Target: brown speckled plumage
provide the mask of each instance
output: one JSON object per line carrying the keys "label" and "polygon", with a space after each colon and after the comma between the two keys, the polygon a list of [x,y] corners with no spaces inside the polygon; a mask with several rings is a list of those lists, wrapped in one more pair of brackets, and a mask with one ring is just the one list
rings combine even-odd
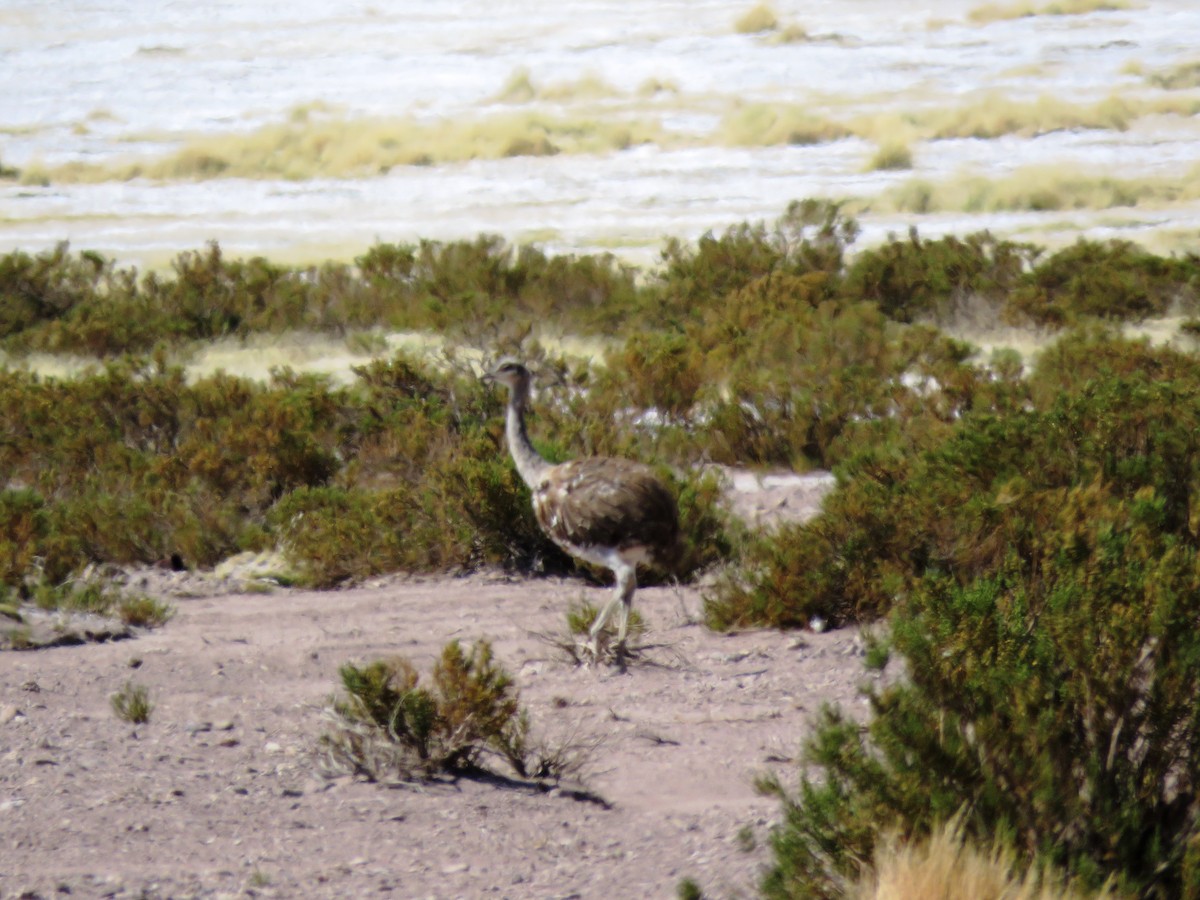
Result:
{"label": "brown speckled plumage", "polygon": [[678,539],[678,524],[675,498],[647,466],[626,459],[595,457],[574,460],[548,468],[537,484],[532,486],[534,510],[540,525],[555,542],[566,549],[602,547],[625,551],[641,548],[660,562],[669,562],[667,555]]}

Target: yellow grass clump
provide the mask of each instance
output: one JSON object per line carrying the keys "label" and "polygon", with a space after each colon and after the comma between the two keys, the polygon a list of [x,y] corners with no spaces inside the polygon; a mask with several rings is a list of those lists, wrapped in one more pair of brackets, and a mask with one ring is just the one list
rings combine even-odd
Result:
{"label": "yellow grass clump", "polygon": [[523,67],[514,71],[495,98],[495,102],[514,104],[522,104],[542,100],[558,102],[605,99],[620,96],[620,92],[594,73],[587,73],[575,80],[554,83],[541,87],[536,85],[527,69]]}
{"label": "yellow grass clump", "polygon": [[[652,81],[617,104],[605,101],[619,93],[595,75],[548,87],[535,86],[527,71],[517,70],[493,100],[522,108],[483,111],[479,115],[432,120],[415,117],[355,117],[321,104],[298,107],[281,121],[248,131],[183,137],[176,149],[159,155],[47,166],[36,162],[4,174],[28,184],[82,183],[146,178],[156,180],[202,180],[225,177],[289,179],[374,177],[395,167],[511,157],[611,152],[649,143],[668,149],[696,145],[750,147],[815,144],[857,135],[881,146],[872,169],[908,168],[902,145],[948,138],[988,139],[1011,134],[1032,136],[1059,130],[1083,128],[1125,130],[1138,118],[1155,115],[1193,116],[1200,112],[1200,96],[1188,91],[1155,92],[1145,96],[1113,95],[1095,102],[1075,103],[1049,95],[1023,101],[989,90],[948,106],[920,105],[898,114],[894,103],[856,114],[838,108],[865,105],[850,98],[814,96],[811,103],[744,102],[722,97],[682,97],[675,86]],[[704,135],[668,129],[661,120],[664,110],[678,108],[720,113],[717,126]],[[538,107],[537,101],[579,105],[571,109]],[[156,141],[170,141],[173,136],[156,135]]]}
{"label": "yellow grass clump", "polygon": [[1187,90],[1200,87],[1200,60],[1194,60],[1167,67],[1148,73],[1146,77],[1153,85],[1169,90]]}
{"label": "yellow grass clump", "polygon": [[719,140],[728,146],[770,146],[788,144],[814,144],[847,137],[853,132],[845,125],[810,113],[800,105],[755,103],[734,108],[723,117],[718,130]]}
{"label": "yellow grass clump", "polygon": [[877,849],[873,865],[847,893],[849,900],[1113,900],[1116,896],[1110,889],[1088,894],[1072,889],[1062,878],[1033,869],[1022,871],[1011,852],[998,847],[986,851],[966,842],[956,824],[949,823],[923,842],[913,844],[893,839]]}
{"label": "yellow grass clump", "polygon": [[1048,3],[1035,4],[1026,0],[1018,0],[1018,2],[1007,4],[985,4],[975,8],[967,15],[970,21],[983,24],[991,22],[1038,16],[1051,16],[1080,15],[1096,12],[1126,10],[1136,8],[1129,0],[1054,0]]}
{"label": "yellow grass clump", "polygon": [[1033,135],[1074,128],[1092,128],[1124,131],[1136,115],[1129,102],[1115,95],[1092,104],[1076,104],[1047,94],[1030,101],[1016,100],[991,92],[977,96],[961,107],[917,113],[913,117],[919,130],[931,138],[990,138],[1011,134]]}
{"label": "yellow grass clump", "polygon": [[767,3],[760,3],[738,18],[734,25],[736,32],[740,34],[752,34],[773,31],[779,27],[779,21],[777,16]]}
{"label": "yellow grass clump", "polygon": [[913,168],[913,156],[911,147],[907,142],[896,139],[889,139],[880,143],[867,165],[869,171],[907,170]]}
{"label": "yellow grass clump", "polygon": [[1184,93],[1143,97],[1127,97],[1114,94],[1096,102],[1078,103],[1047,95],[1028,100],[1016,100],[998,92],[989,91],[978,94],[955,106],[924,106],[902,113],[886,110],[854,116],[845,122],[845,129],[857,136],[883,143],[902,133],[909,140],[931,140],[961,138],[989,139],[1009,135],[1035,136],[1061,130],[1084,129],[1126,130],[1139,118],[1155,115],[1193,116],[1200,111],[1200,98]]}
{"label": "yellow grass clump", "polygon": [[514,112],[467,120],[420,121],[413,118],[309,118],[265,126],[250,132],[195,137],[166,156],[103,164],[73,163],[51,169],[28,167],[22,178],[63,182],[94,182],[142,177],[158,180],[208,179],[222,177],[303,179],[321,177],[368,177],[387,172],[391,167],[519,156],[545,156],[560,153],[599,153],[645,143],[666,143],[667,135],[655,121],[600,121],[526,112]]}
{"label": "yellow grass clump", "polygon": [[1046,211],[1114,208],[1189,202],[1200,199],[1200,166],[1195,167],[1183,178],[1160,177],[1120,178],[1101,173],[1083,171],[1066,165],[1026,167],[1005,178],[991,179],[968,173],[937,184],[924,179],[914,179],[886,193],[882,200],[898,211],[925,213],[950,211],[967,212]]}

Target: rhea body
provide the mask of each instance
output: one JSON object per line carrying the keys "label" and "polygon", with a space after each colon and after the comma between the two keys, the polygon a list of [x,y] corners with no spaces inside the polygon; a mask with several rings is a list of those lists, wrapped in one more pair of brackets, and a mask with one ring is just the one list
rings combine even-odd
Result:
{"label": "rhea body", "polygon": [[610,569],[615,577],[614,597],[600,610],[589,632],[589,646],[594,656],[598,653],[598,637],[614,612],[618,613],[617,652],[623,654],[633,596],[637,586],[636,573],[639,563],[670,562],[676,554],[680,535],[676,498],[648,466],[626,459],[611,457],[587,457],[552,465],[535,450],[527,434],[524,415],[530,398],[532,376],[527,367],[508,361],[486,377],[509,388],[506,412],[506,439],[518,473],[531,490],[534,513],[541,528],[560,547],[576,558]]}

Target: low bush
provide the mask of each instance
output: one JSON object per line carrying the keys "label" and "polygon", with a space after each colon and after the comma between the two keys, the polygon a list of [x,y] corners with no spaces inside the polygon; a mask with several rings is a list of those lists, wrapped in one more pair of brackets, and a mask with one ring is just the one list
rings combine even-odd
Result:
{"label": "low bush", "polygon": [[[1025,384],[1004,385],[984,377],[962,390],[959,403],[945,418],[927,409],[898,421],[859,425],[861,438],[839,469],[839,488],[826,499],[822,516],[752,540],[740,564],[725,575],[705,600],[708,620],[715,628],[765,624],[781,627],[805,626],[815,615],[834,623],[880,619],[928,571],[951,572],[961,582],[995,573],[1006,551],[1030,553],[1039,525],[1017,515],[1023,502],[1103,478],[1126,498],[1150,487],[1162,498],[1166,527],[1181,535],[1195,526],[1188,493],[1200,478],[1194,455],[1200,451],[1196,428],[1200,407],[1200,371],[1188,357],[1139,342],[1095,335],[1068,337],[1057,350],[1048,351]],[[1155,371],[1179,375],[1171,380],[1155,379]],[[1083,354],[1090,359],[1076,368],[1074,364]]]}
{"label": "low bush", "polygon": [[807,753],[823,774],[802,782],[798,797],[781,791],[788,820],[776,837],[777,867],[768,881],[769,896],[835,896],[834,884],[871,853],[884,822],[909,834],[926,834],[958,813],[973,840],[989,841],[995,836],[1024,858],[1059,867],[1094,888],[1110,877],[1139,896],[1198,896],[1200,877],[1194,848],[1200,843],[1200,814],[1195,789],[1200,773],[1200,641],[1194,629],[1200,560],[1193,542],[1170,532],[1165,500],[1149,487],[1130,497],[1099,480],[1046,496],[1040,509],[1027,511],[1025,529],[1038,535],[1027,551],[1007,549],[992,573],[962,582],[952,574],[929,573],[909,589],[892,618],[892,647],[905,658],[909,680],[871,694],[872,718],[867,733],[837,710],[826,710]]}
{"label": "low bush", "polygon": [[847,273],[843,290],[846,295],[876,302],[884,314],[898,321],[911,322],[920,319],[945,319],[967,298],[978,298],[998,307],[1018,287],[1037,254],[1035,247],[997,238],[987,232],[974,233],[962,238],[947,236],[936,240],[922,239],[914,227],[906,241],[893,238],[881,246],[864,250],[856,256]]}
{"label": "low bush", "polygon": [[[848,265],[846,256],[860,229],[837,202],[794,201],[774,223],[740,223],[692,242],[666,240],[658,267],[643,273],[607,254],[577,256],[549,255],[533,246],[514,247],[493,234],[461,241],[374,245],[351,265],[333,262],[303,268],[283,267],[260,257],[228,260],[217,243],[175,257],[169,272],[140,274],[90,251],[71,253],[65,244],[35,256],[18,251],[0,257],[0,346],[13,353],[40,350],[110,357],[215,337],[295,330],[335,332],[371,328],[439,331],[461,341],[490,344],[527,333],[592,335],[627,340],[653,332],[690,335],[749,285],[767,278],[776,298],[798,305],[876,303],[887,317],[904,322],[939,316],[965,297],[978,298],[1012,318],[1056,327],[1098,317],[1104,319],[1144,318],[1179,304],[1195,307],[1200,257],[1161,257],[1123,241],[1084,241],[1044,258],[1040,249],[981,234],[926,240],[913,233],[861,251]],[[741,315],[743,322],[759,316],[751,304]]]}
{"label": "low bush", "polygon": [[1200,613],[1200,530],[1191,499],[1200,485],[1200,380],[1193,359],[1139,342],[1088,333],[1072,336],[1038,362],[1022,402],[984,409],[973,405],[951,425],[909,445],[881,445],[852,459],[818,519],[759,538],[707,603],[713,625],[803,625],[817,615],[836,622],[888,617],[890,650],[903,658],[907,679],[869,693],[872,717],[866,730],[838,709],[824,711],[805,758],[816,770],[802,779],[798,793],[767,783],[784,803],[785,822],[775,837],[775,867],[765,884],[769,896],[840,896],[840,885],[870,856],[888,826],[913,839],[926,835],[957,815],[971,841],[998,841],[1028,863],[1049,864],[1093,888],[1113,877],[1120,888],[1145,897],[1199,896],[1200,807],[1194,802],[1200,770],[1200,641],[1191,625]]}
{"label": "low bush", "polygon": [[531,722],[511,678],[495,660],[490,643],[480,640],[466,653],[457,641],[446,645],[431,673],[428,687],[408,660],[401,658],[378,660],[360,668],[348,663],[339,668],[344,695],[332,703],[333,728],[319,739],[330,769],[360,775],[373,781],[425,779],[444,774],[474,775],[486,771],[485,759],[498,756],[520,777],[555,779],[577,773],[579,760],[561,748],[548,749],[531,742]]}
{"label": "low bush", "polygon": [[1194,308],[1200,288],[1200,258],[1192,254],[1182,258],[1160,257],[1128,241],[1094,241],[1080,238],[1076,243],[1049,256],[1037,266],[1007,300],[1006,309],[1012,319],[1057,327],[1077,323],[1088,316],[1108,320],[1135,321],[1164,313],[1176,306]]}

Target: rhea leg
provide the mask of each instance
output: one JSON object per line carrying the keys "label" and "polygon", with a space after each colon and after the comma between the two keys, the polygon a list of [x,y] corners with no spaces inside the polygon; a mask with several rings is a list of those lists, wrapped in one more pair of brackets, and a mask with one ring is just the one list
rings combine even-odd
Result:
{"label": "rhea leg", "polygon": [[629,617],[633,595],[636,589],[636,567],[623,562],[613,566],[616,582],[614,594],[597,615],[589,634],[589,647],[594,657],[598,657],[599,649],[599,637],[612,613],[619,610],[617,650],[618,656],[624,653]]}

